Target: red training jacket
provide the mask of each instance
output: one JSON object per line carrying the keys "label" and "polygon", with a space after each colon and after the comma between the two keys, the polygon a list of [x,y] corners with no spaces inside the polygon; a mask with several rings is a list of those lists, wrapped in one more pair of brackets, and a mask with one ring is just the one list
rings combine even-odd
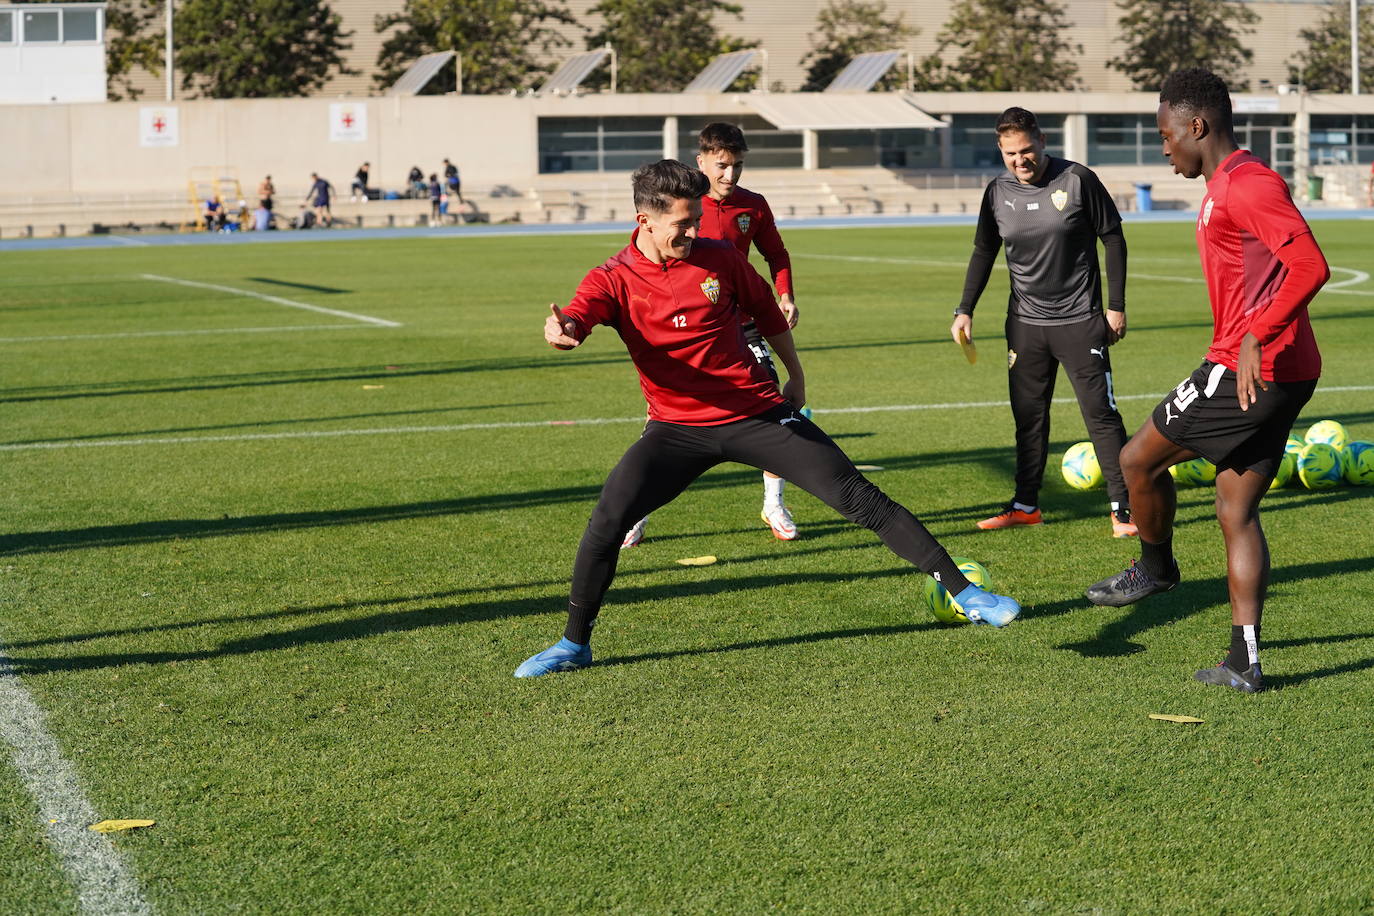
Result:
{"label": "red training jacket", "polygon": [[697,238],[687,259],[653,263],[636,248],[637,228],[628,247],[586,275],[563,314],[578,324],[573,336],[582,341],[597,323],[615,328],[636,365],[651,420],[709,427],[755,416],[785,402],[776,385],[746,345],[741,323],[751,318],[765,337],[781,334],[788,326],[766,282],[728,242]]}
{"label": "red training jacket", "polygon": [[765,198],[761,195],[741,187],[736,186],[730,195],[722,201],[716,201],[708,195],[702,197],[703,209],[701,232],[704,237],[728,241],[747,258],[751,244],[756,245],[767,263],[778,295],[793,295],[790,257],[778,231],[774,216]]}

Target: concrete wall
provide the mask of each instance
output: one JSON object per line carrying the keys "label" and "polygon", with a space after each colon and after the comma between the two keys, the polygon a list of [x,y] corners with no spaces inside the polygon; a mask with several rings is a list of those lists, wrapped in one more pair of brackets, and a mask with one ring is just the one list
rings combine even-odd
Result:
{"label": "concrete wall", "polygon": [[[178,102],[179,142],[176,146],[143,147],[139,110],[156,106],[133,102],[31,106],[0,106],[0,199],[16,200],[41,195],[183,193],[193,168],[228,166],[235,168],[247,194],[270,172],[283,195],[305,190],[310,172],[317,171],[346,193],[353,173],[364,160],[371,163],[374,186],[400,189],[412,164],[428,173],[439,169],[444,156],[460,165],[467,188],[508,184],[523,190],[538,179],[538,119],[542,116],[708,116],[726,119],[754,112],[748,94],[601,95],[563,98],[476,96],[353,99],[351,106],[366,109],[367,137],[362,143],[330,140],[330,99],[210,100]],[[1157,98],[1152,93],[940,94],[917,95],[917,103],[933,114],[977,113],[992,117],[1010,104],[1026,105],[1042,115],[1117,112],[1154,113]],[[1374,114],[1374,96],[1288,96],[1263,97],[1281,114],[1360,111]]]}
{"label": "concrete wall", "polygon": [[104,100],[106,96],[105,47],[103,43],[55,44],[0,44],[0,104],[95,102]]}

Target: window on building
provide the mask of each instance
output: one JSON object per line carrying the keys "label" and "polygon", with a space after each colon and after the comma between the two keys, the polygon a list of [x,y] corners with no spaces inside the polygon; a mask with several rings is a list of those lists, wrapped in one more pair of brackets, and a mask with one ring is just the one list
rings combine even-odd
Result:
{"label": "window on building", "polygon": [[[997,115],[989,114],[955,114],[951,123],[952,168],[1002,168],[1003,164],[997,145],[997,136],[995,130]],[[1064,115],[1053,114],[1042,115],[1037,114],[1037,120],[1046,138],[1046,150],[1050,155],[1063,157]]]}
{"label": "window on building", "polygon": [[715,121],[725,121],[736,124],[744,131],[749,148],[746,158],[746,168],[800,168],[803,163],[803,141],[801,131],[781,131],[761,117],[754,115],[731,117],[704,115],[678,116],[678,159],[686,164],[694,166],[699,148],[699,135],[702,128]]}
{"label": "window on building", "polygon": [[57,42],[61,41],[60,26],[60,19],[61,11],[56,10],[25,12],[23,16],[23,39],[25,43],[40,43]]}
{"label": "window on building", "polygon": [[1114,114],[1088,115],[1087,123],[1088,160],[1085,164],[1090,166],[1124,164],[1131,165],[1158,164],[1160,146],[1157,121],[1154,115]]}
{"label": "window on building", "polygon": [[98,9],[73,9],[69,8],[63,10],[63,42],[96,41],[100,39],[99,14]]}
{"label": "window on building", "polygon": [[663,140],[663,119],[659,117],[604,117],[600,118],[541,118],[538,125],[539,169],[541,173],[554,173],[570,171],[614,171],[631,170],[642,164],[662,158]]}
{"label": "window on building", "polygon": [[1286,178],[1292,178],[1294,135],[1290,116],[1279,114],[1236,114],[1233,119],[1233,126],[1238,145],[1265,161],[1269,166]]}
{"label": "window on building", "polygon": [[881,129],[873,130],[822,131],[818,135],[818,163],[821,168],[863,168],[875,166],[896,169],[940,167],[940,136],[936,130],[914,129]]}
{"label": "window on building", "polygon": [[0,11],[0,44],[14,43],[14,26],[13,13],[9,11]]}
{"label": "window on building", "polygon": [[1312,114],[1310,118],[1310,147],[1312,164],[1343,164],[1362,163],[1374,161],[1374,115],[1322,115]]}

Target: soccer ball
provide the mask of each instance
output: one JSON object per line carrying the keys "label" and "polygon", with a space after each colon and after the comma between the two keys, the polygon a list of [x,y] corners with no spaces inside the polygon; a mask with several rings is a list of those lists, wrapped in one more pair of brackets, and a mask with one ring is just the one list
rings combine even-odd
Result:
{"label": "soccer ball", "polygon": [[1296,461],[1296,456],[1307,443],[1301,438],[1295,435],[1290,435],[1287,440],[1285,447],[1285,453],[1294,455]]}
{"label": "soccer ball", "polygon": [[1061,463],[1061,470],[1064,480],[1074,489],[1087,490],[1096,487],[1102,483],[1102,473],[1093,444],[1089,441],[1077,443],[1066,450]]}
{"label": "soccer ball", "polygon": [[1297,465],[1298,476],[1305,487],[1310,490],[1323,490],[1337,487],[1343,480],[1341,452],[1328,443],[1309,443],[1299,454]]}
{"label": "soccer ball", "polygon": [[1200,457],[1171,466],[1169,470],[1175,481],[1185,486],[1206,486],[1215,482],[1217,472],[1215,465],[1206,459]]}
{"label": "soccer ball", "polygon": [[1296,453],[1286,451],[1283,455],[1274,477],[1270,482],[1269,491],[1287,486],[1293,477],[1297,462]]}
{"label": "soccer ball", "polygon": [[[924,589],[924,595],[929,611],[936,620],[943,624],[955,625],[968,622],[967,616],[945,587],[932,577],[927,576]],[[991,588],[991,576],[987,569],[978,562],[962,557],[952,557],[954,561],[969,582],[986,590]]]}
{"label": "soccer ball", "polygon": [[1374,443],[1357,440],[1349,443],[1343,453],[1344,476],[1347,482],[1354,485],[1367,486],[1374,485]]}
{"label": "soccer ball", "polygon": [[1350,441],[1346,430],[1342,424],[1333,420],[1323,420],[1311,426],[1306,433],[1305,440],[1307,444],[1322,443],[1330,445],[1339,452]]}

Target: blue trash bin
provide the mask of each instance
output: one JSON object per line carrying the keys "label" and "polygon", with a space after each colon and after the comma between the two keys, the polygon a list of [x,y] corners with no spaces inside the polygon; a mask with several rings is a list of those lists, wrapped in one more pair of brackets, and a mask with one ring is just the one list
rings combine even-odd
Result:
{"label": "blue trash bin", "polygon": [[1140,212],[1147,212],[1152,211],[1152,184],[1148,183],[1135,183],[1134,185],[1136,192],[1136,209]]}

